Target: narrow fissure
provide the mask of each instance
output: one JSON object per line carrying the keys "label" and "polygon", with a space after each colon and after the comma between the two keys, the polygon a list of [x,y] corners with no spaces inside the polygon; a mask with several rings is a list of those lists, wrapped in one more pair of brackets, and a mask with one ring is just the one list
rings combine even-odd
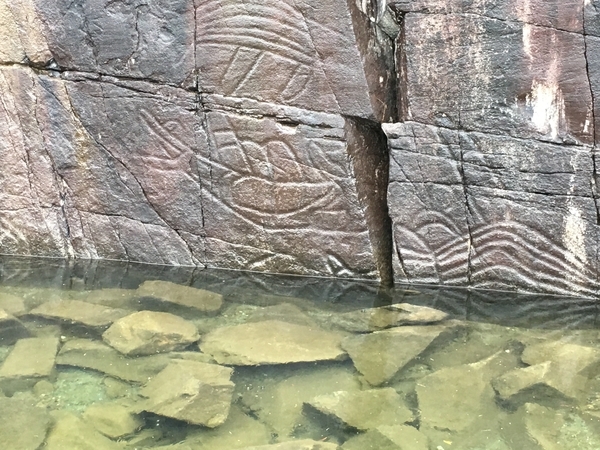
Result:
{"label": "narrow fissure", "polygon": [[353,165],[359,199],[365,210],[365,215],[375,262],[380,278],[381,284],[385,286],[393,286],[393,274],[392,259],[393,247],[392,224],[388,209],[387,194],[389,179],[389,155],[387,137],[383,131],[380,123],[357,117],[345,117],[345,131],[349,154]]}

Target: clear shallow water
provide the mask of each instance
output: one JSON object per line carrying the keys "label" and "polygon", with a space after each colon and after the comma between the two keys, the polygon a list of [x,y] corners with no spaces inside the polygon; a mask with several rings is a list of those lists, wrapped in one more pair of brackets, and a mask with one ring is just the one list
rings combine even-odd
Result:
{"label": "clear shallow water", "polygon": [[[8,312],[0,322],[0,420],[0,448],[49,448],[72,449],[153,448],[218,450],[291,443],[275,448],[410,449],[600,449],[600,339],[597,302],[591,300],[417,287],[380,291],[375,284],[345,281],[110,263],[65,264],[61,261],[0,258],[0,308]],[[182,342],[172,351],[156,347],[150,355],[124,356],[102,337],[109,324],[138,311],[166,312],[191,323],[200,336],[193,342]],[[212,378],[202,378],[217,364],[234,370]],[[193,386],[166,400],[163,388]],[[169,366],[172,371],[157,387],[147,387]],[[35,338],[35,347],[19,352],[24,340]],[[203,384],[213,387],[196,396],[194,388]],[[316,355],[306,353],[303,344],[321,351]],[[165,403],[174,404],[177,399],[184,401],[175,408],[164,408]],[[147,280],[164,281],[147,290]],[[402,309],[403,303],[427,309]],[[209,426],[190,423],[208,419]],[[186,409],[196,409],[182,421]],[[219,295],[207,299],[205,290]],[[169,296],[184,300],[177,305]],[[84,314],[89,307],[96,317]]]}

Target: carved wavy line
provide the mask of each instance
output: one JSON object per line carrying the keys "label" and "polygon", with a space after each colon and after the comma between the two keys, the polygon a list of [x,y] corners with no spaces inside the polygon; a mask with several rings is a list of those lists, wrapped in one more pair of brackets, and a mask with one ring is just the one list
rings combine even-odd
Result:
{"label": "carved wavy line", "polygon": [[414,218],[415,227],[421,228],[428,225],[445,226],[448,230],[452,230],[452,235],[461,235],[464,233],[464,229],[461,230],[454,220],[449,216],[439,211],[428,211],[421,213],[417,214]]}
{"label": "carved wavy line", "polygon": [[[490,256],[492,254],[498,254],[509,257],[517,266],[525,269],[529,266],[529,262],[534,260],[537,267],[541,266],[545,268],[539,275],[540,277],[553,272],[555,273],[564,274],[568,277],[582,280],[582,282],[595,283],[596,279],[595,276],[588,276],[581,270],[563,261],[558,260],[558,264],[554,264],[544,259],[544,253],[538,251],[536,252],[518,245],[509,239],[498,240],[498,241],[481,246],[475,244],[475,253],[474,260],[493,260],[498,259]],[[511,254],[507,253],[507,249],[513,249],[515,253]]]}
{"label": "carved wavy line", "polygon": [[[523,286],[535,287],[536,290],[540,289],[544,291],[558,293],[566,295],[571,295],[575,292],[586,292],[591,293],[595,292],[595,288],[590,289],[588,286],[597,286],[597,282],[586,286],[586,285],[574,283],[566,279],[558,278],[553,278],[549,281],[540,280],[538,271],[533,273],[520,266],[518,270],[511,266],[497,265],[487,267],[472,273],[472,280],[480,276],[483,278],[488,272],[496,272],[500,270],[504,273],[513,275],[515,279],[520,279]],[[487,280],[482,283],[477,283],[477,287],[490,286],[496,287],[503,279],[507,279],[507,276],[500,277],[496,276],[494,281]]]}
{"label": "carved wavy line", "polygon": [[[478,229],[473,231],[473,240],[476,246],[480,247],[490,242],[492,243],[500,237],[513,242],[519,242],[523,247],[528,249],[532,254],[540,254],[543,258],[548,259],[557,264],[562,264],[562,259],[553,254],[569,254],[578,261],[579,265],[585,266],[586,262],[581,259],[567,250],[553,243],[541,233],[529,228],[524,228],[529,232],[526,237],[511,230],[499,229],[500,230],[490,229],[484,234],[480,234]],[[548,248],[543,251],[540,248],[542,243]],[[531,244],[528,240],[536,241]],[[532,234],[536,238],[531,238]]]}
{"label": "carved wavy line", "polygon": [[211,23],[203,27],[197,36],[198,43],[202,43],[207,36],[233,34],[237,36],[251,37],[257,39],[270,43],[281,43],[293,50],[314,58],[315,54],[315,50],[310,41],[305,30],[293,30],[301,32],[294,37],[290,32],[290,28],[277,23],[275,29],[270,29],[262,27],[261,25],[270,24],[268,19],[240,16],[239,24],[229,24]]}
{"label": "carved wavy line", "polygon": [[[244,11],[240,10],[240,5],[251,4],[254,10],[259,16],[272,18],[274,24],[285,24],[290,28],[302,31],[304,29],[297,26],[303,22],[302,15],[296,8],[289,5],[282,1],[277,2],[276,6],[265,4],[263,0],[255,2],[249,2],[245,0],[246,4],[242,3],[230,3],[224,5],[214,0],[210,0],[197,7],[200,13],[196,15],[201,18],[202,22],[215,23],[221,20],[242,15],[247,15],[253,17],[257,17],[247,9]],[[283,11],[288,14],[282,14]]]}
{"label": "carved wavy line", "polygon": [[[316,58],[294,50],[281,45],[273,44],[272,42],[239,34],[230,33],[226,34],[212,34],[209,38],[205,39],[199,44],[212,45],[219,47],[234,48],[242,47],[266,52],[274,55],[280,58],[296,64],[301,64],[309,67],[317,63]],[[267,43],[270,45],[265,45]]]}

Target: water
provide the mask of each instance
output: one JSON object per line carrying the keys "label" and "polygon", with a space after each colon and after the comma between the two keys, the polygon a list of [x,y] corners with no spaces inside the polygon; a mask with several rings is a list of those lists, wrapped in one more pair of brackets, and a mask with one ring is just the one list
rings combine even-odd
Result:
{"label": "water", "polygon": [[[600,339],[597,302],[592,300],[411,286],[382,291],[373,283],[102,262],[77,262],[1,258],[0,263],[0,308],[10,313],[0,318],[0,448],[17,449],[204,449],[268,448],[275,449],[397,449],[426,450],[473,449],[600,449]],[[138,311],[152,311],[134,317],[134,323],[155,327],[137,340],[116,326]],[[157,327],[168,333],[156,339]]]}

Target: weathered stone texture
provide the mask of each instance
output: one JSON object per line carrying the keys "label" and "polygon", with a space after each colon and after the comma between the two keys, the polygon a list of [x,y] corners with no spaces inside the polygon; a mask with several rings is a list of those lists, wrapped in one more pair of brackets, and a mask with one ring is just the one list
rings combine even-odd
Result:
{"label": "weathered stone texture", "polygon": [[512,287],[559,292],[578,292],[590,295],[596,290],[597,240],[596,208],[591,187],[593,164],[590,147],[556,145],[532,140],[519,140],[508,137],[465,132],[408,122],[385,127],[390,138],[391,158],[389,197],[396,249],[399,259],[398,276],[405,279],[452,284],[470,284],[480,287],[508,288]]}
{"label": "weathered stone texture", "polygon": [[[202,91],[236,97],[247,97],[262,101],[278,103],[310,109],[383,120],[391,117],[394,112],[388,106],[395,84],[393,66],[393,44],[390,38],[375,27],[368,33],[369,25],[353,3],[342,0],[321,1],[313,0],[298,0],[272,1],[256,0],[241,2],[218,0],[196,0],[196,14],[198,28],[196,58],[199,70],[199,87]],[[378,52],[371,51],[375,47],[380,48]]]}
{"label": "weathered stone texture", "polygon": [[31,0],[35,5],[38,13],[45,26],[43,30],[52,56],[57,65],[66,69],[129,77],[149,79],[188,87],[194,84],[194,13],[193,2],[186,0],[166,1],[162,0],[117,2],[106,0],[97,0],[82,2],[72,2],[57,0],[49,3],[37,0]]}
{"label": "weathered stone texture", "polygon": [[207,262],[212,265],[244,269],[314,274],[372,276],[374,267],[363,207],[358,200],[352,166],[347,153],[342,120],[337,116],[331,116],[329,126],[311,126],[268,118],[257,118],[228,112],[214,111],[206,115],[210,153],[198,162],[200,176],[208,181],[204,204]]}
{"label": "weathered stone texture", "polygon": [[406,59],[406,79],[404,88],[408,92],[407,119],[452,128],[458,128],[559,142],[593,143],[593,132],[591,112],[592,103],[587,76],[584,39],[582,35],[515,21],[505,21],[468,14],[430,14],[412,13],[405,16],[405,41],[403,45]]}
{"label": "weathered stone texture", "polygon": [[[306,0],[213,0],[85,1],[0,0],[0,223],[0,253],[63,257],[120,259],[163,264],[213,266],[308,275],[379,278],[383,281],[400,280],[597,295],[598,198],[595,147],[600,140],[600,5],[599,0],[388,0],[384,1]],[[399,123],[386,126],[389,150],[380,124]]]}

